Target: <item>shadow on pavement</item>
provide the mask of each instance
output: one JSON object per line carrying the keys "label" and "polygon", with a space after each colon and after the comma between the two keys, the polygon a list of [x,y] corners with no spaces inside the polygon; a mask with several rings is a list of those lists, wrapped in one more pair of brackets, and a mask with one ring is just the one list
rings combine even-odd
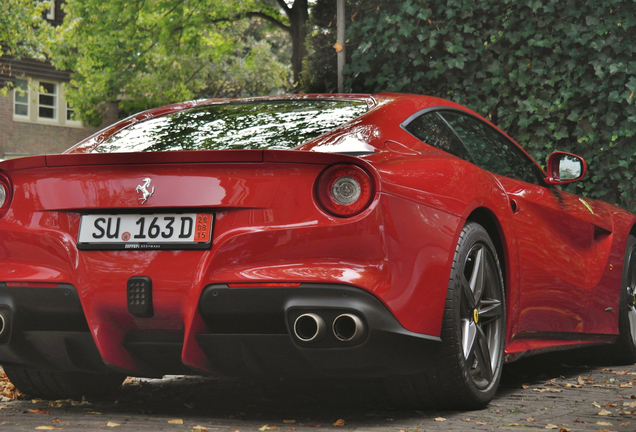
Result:
{"label": "shadow on pavement", "polygon": [[[393,406],[385,395],[382,383],[371,381],[344,380],[291,382],[247,383],[225,382],[203,377],[170,377],[162,380],[134,380],[125,386],[117,396],[117,402],[102,401],[102,408],[122,413],[130,412],[176,416],[195,416],[233,418],[251,420],[278,418],[292,418],[309,422],[313,419],[338,418],[346,417],[364,423],[366,419],[374,422],[374,418],[403,418],[433,414],[429,411],[402,410]],[[592,368],[583,364],[576,354],[540,354],[504,366],[502,382],[494,402],[517,390],[524,384],[534,384],[562,377],[568,378],[583,375]]]}

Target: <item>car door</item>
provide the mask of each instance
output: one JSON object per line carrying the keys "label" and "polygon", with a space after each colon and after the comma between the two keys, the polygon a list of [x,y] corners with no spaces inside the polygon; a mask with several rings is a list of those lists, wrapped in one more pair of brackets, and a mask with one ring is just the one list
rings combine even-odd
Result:
{"label": "car door", "polygon": [[456,111],[442,111],[441,115],[455,131],[468,149],[476,164],[493,173],[506,191],[510,201],[518,254],[519,319],[516,333],[530,332],[553,333],[579,333],[584,331],[588,308],[588,301],[591,288],[590,279],[584,253],[591,243],[593,232],[588,221],[582,215],[586,209],[577,197],[562,192],[555,187],[547,187],[542,180],[543,174],[534,162],[510,140],[486,123],[472,116]]}

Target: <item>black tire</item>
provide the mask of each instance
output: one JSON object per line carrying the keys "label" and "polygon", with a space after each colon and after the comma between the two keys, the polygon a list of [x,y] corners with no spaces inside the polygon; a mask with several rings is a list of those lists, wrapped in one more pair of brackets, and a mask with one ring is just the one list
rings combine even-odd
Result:
{"label": "black tire", "polygon": [[631,234],[628,238],[624,261],[621,290],[620,295],[619,320],[619,337],[608,353],[608,359],[616,364],[632,364],[636,363],[636,237]]}
{"label": "black tire", "polygon": [[402,404],[430,408],[461,409],[482,409],[492,400],[500,381],[502,369],[505,338],[505,309],[504,284],[498,259],[494,246],[485,229],[477,223],[467,222],[461,234],[455,252],[448,290],[442,326],[440,347],[432,355],[433,370],[388,382],[388,388],[393,396],[397,396]]}
{"label": "black tire", "polygon": [[64,399],[75,399],[79,400],[83,397],[102,397],[113,393],[120,388],[126,376],[114,373],[95,373],[75,372],[53,371],[4,366],[4,370],[8,378],[21,392],[33,397],[53,400]]}

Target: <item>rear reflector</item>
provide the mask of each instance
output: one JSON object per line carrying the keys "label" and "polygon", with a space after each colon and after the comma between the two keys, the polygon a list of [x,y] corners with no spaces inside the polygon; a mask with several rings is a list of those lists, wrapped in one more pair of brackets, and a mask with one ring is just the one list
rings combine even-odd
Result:
{"label": "rear reflector", "polygon": [[298,287],[302,284],[298,283],[230,283],[227,287],[234,288],[244,288],[265,287]]}
{"label": "rear reflector", "polygon": [[55,288],[59,286],[59,283],[55,283],[35,282],[7,282],[4,284],[8,287],[28,287],[51,288]]}

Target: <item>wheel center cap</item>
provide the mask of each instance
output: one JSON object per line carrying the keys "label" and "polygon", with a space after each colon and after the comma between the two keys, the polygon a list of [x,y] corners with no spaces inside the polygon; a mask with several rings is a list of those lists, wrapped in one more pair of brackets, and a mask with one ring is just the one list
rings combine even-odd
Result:
{"label": "wheel center cap", "polygon": [[474,309],[473,316],[475,324],[476,323],[478,323],[479,319],[479,313],[478,309]]}

